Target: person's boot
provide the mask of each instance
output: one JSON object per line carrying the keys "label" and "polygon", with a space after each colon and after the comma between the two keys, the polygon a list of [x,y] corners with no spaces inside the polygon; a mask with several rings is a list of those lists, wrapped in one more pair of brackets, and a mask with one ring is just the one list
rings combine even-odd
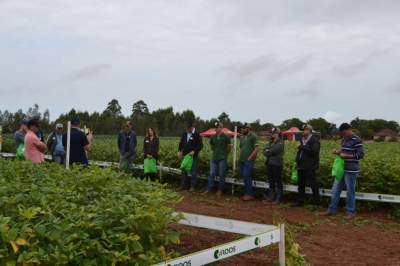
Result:
{"label": "person's boot", "polygon": [[276,204],[278,204],[282,203],[282,193],[283,195],[282,191],[278,190],[276,194],[276,196],[274,200],[275,205]]}
{"label": "person's boot", "polygon": [[276,196],[274,191],[268,191],[268,193],[264,195],[264,200],[268,202],[273,202],[275,200]]}

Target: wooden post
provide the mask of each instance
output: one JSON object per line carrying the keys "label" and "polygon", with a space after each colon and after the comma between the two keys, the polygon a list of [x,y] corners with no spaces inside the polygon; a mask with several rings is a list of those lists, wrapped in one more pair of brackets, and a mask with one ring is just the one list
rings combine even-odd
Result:
{"label": "wooden post", "polygon": [[279,226],[280,232],[279,250],[279,265],[281,266],[285,266],[285,261],[286,263],[285,256],[285,231],[284,224],[280,224]]}
{"label": "wooden post", "polygon": [[70,159],[70,145],[71,129],[71,123],[72,122],[68,121],[67,128],[67,139],[66,156],[66,169],[69,169]]}

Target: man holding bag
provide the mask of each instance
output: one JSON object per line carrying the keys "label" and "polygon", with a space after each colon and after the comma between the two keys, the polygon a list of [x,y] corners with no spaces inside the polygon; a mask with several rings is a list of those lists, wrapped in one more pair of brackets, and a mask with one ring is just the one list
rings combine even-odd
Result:
{"label": "man holding bag", "polygon": [[355,196],[356,184],[356,180],[360,171],[359,162],[364,156],[363,144],[361,138],[357,136],[353,133],[351,125],[347,123],[344,123],[338,128],[343,138],[342,141],[342,146],[340,151],[333,151],[334,154],[341,157],[344,161],[344,173],[342,178],[338,177],[335,178],[332,189],[331,203],[325,215],[331,215],[336,213],[338,202],[339,204],[340,196],[343,186],[345,185],[347,190],[346,203],[346,208],[347,218],[353,218],[355,214],[355,207],[356,201]]}
{"label": "man holding bag", "polygon": [[[202,139],[200,135],[196,130],[192,123],[188,123],[187,127],[186,132],[184,132],[181,138],[178,149],[178,158],[181,159],[187,156],[191,156],[192,161],[191,170],[186,169],[182,169],[181,183],[179,190],[183,190],[188,189],[190,183],[190,192],[194,192],[195,190],[197,179],[197,171],[198,155],[201,150],[203,146]],[[190,182],[189,181],[189,175],[190,177]]]}

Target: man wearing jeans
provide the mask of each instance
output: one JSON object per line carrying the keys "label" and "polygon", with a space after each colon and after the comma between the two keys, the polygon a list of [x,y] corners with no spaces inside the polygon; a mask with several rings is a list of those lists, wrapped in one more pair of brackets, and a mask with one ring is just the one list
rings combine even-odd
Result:
{"label": "man wearing jeans", "polygon": [[335,180],[332,189],[331,203],[325,215],[331,215],[336,213],[338,202],[339,204],[340,196],[343,186],[345,185],[347,190],[346,203],[346,208],[347,218],[352,218],[355,214],[355,207],[356,201],[355,196],[356,184],[356,180],[360,171],[359,162],[364,157],[364,153],[363,146],[361,138],[357,136],[353,133],[352,128],[350,124],[344,123],[338,128],[343,138],[342,141],[342,147],[340,151],[334,151],[334,154],[338,155],[345,160],[344,171],[344,177],[339,181]]}
{"label": "man wearing jeans", "polygon": [[229,153],[231,149],[231,141],[229,137],[223,133],[223,125],[220,121],[215,124],[216,128],[216,134],[210,138],[210,145],[213,153],[212,158],[210,162],[210,174],[208,178],[208,185],[206,193],[211,193],[214,188],[214,180],[217,175],[219,176],[219,186],[217,196],[221,196],[223,194],[225,182],[225,175],[227,168],[227,158]]}
{"label": "man wearing jeans", "polygon": [[245,194],[242,198],[243,201],[249,201],[254,199],[254,194],[252,180],[252,173],[254,165],[254,162],[256,158],[258,150],[258,146],[257,139],[256,135],[251,131],[250,125],[246,123],[242,129],[242,135],[240,142],[240,173],[244,180],[245,190]]}

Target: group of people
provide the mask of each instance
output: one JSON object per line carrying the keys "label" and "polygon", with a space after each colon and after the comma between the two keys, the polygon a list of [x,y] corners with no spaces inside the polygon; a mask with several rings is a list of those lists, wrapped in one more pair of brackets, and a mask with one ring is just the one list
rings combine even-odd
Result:
{"label": "group of people", "polygon": [[[263,149],[259,148],[257,136],[252,130],[250,124],[245,124],[240,130],[240,153],[239,158],[240,174],[244,181],[244,194],[241,200],[246,201],[254,200],[253,175],[254,164],[258,154],[262,153],[266,159],[266,171],[270,188],[265,192],[264,199],[278,204],[283,201],[283,186],[282,177],[285,145],[279,128],[273,128],[270,140]],[[331,215],[336,212],[342,189],[346,185],[347,193],[346,213],[351,217],[355,212],[355,195],[356,181],[360,170],[359,162],[364,156],[362,140],[352,132],[351,125],[345,123],[340,126],[339,130],[343,138],[341,150],[332,152],[335,156],[339,156],[345,160],[344,176],[340,181],[336,180],[333,184],[331,202],[328,209],[324,215]],[[23,144],[25,148],[25,159],[35,164],[43,163],[46,150],[51,154],[54,162],[61,164],[65,164],[67,138],[62,124],[57,124],[54,132],[49,135],[45,144],[38,119],[24,119],[19,130],[15,134],[15,140],[17,147]],[[318,136],[313,133],[313,128],[309,125],[304,125],[303,134],[297,149],[296,160],[298,175],[298,193],[296,201],[292,206],[301,207],[305,202],[305,189],[307,182],[312,190],[312,203],[314,209],[318,209],[320,202],[319,189],[316,174],[319,167],[320,155],[320,141]],[[210,170],[205,194],[213,193],[215,189],[218,196],[223,195],[225,188],[225,178],[228,167],[228,156],[232,149],[231,137],[224,133],[224,125],[218,121],[215,125],[215,133],[209,140],[212,152],[210,160]],[[197,171],[199,154],[203,147],[203,140],[193,123],[189,123],[179,142],[177,155],[180,160],[187,155],[192,156],[192,166],[190,171],[182,170],[179,190],[186,190],[195,191],[197,182]],[[70,149],[70,163],[88,165],[87,152],[92,149],[93,136],[91,132],[83,132],[80,128],[80,119],[76,117],[71,120]],[[119,133],[117,139],[117,143],[120,155],[119,168],[130,170],[136,157],[137,137],[131,123],[127,122]],[[159,153],[160,141],[154,128],[149,128],[144,139],[143,148],[144,158],[159,160]],[[156,177],[156,173],[149,173],[145,176],[152,180]],[[218,187],[216,188],[215,179],[218,175],[219,179]]]}

